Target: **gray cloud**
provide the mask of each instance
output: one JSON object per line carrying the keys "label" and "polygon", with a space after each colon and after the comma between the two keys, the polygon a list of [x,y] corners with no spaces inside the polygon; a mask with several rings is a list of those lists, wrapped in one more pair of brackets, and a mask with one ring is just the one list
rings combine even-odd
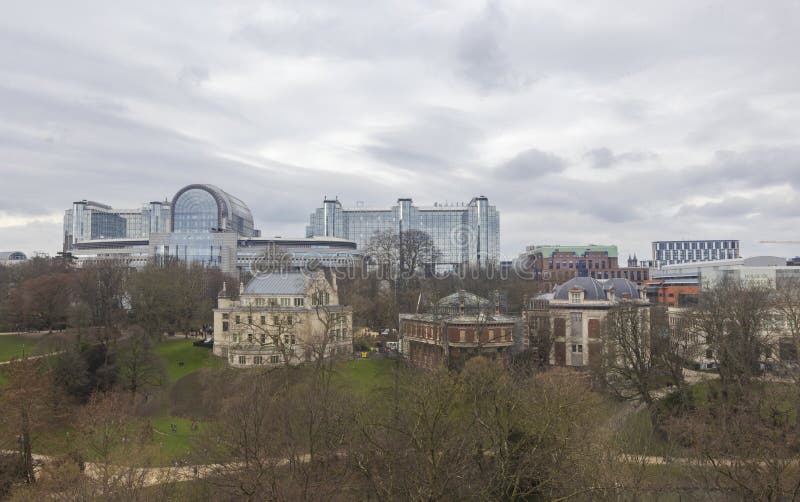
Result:
{"label": "gray cloud", "polygon": [[564,160],[553,154],[532,148],[521,152],[516,155],[496,168],[496,173],[500,179],[507,179],[511,181],[531,179],[562,171],[565,169],[566,164]]}
{"label": "gray cloud", "polygon": [[[171,195],[181,186],[195,182],[213,182],[247,201],[265,235],[303,235],[308,215],[325,194],[336,194],[346,204],[388,205],[402,194],[422,203],[487,194],[502,213],[501,247],[510,256],[530,242],[616,242],[624,253],[647,255],[651,239],[724,234],[742,240],[744,253],[799,254],[793,247],[763,249],[758,239],[797,239],[800,161],[796,90],[800,75],[792,48],[800,44],[797,2],[777,0],[766,5],[702,3],[686,0],[646,4],[632,0],[612,5],[585,5],[579,10],[522,2],[393,1],[272,1],[190,2],[178,0],[167,10],[148,0],[124,8],[97,0],[81,5],[33,0],[8,9],[0,19],[0,215],[50,219],[77,198],[93,198],[123,207]],[[59,225],[49,223],[0,228],[0,246],[55,251],[60,244]]]}
{"label": "gray cloud", "polygon": [[624,152],[620,154],[615,154],[611,149],[604,147],[591,149],[583,156],[588,159],[592,167],[599,169],[605,169],[625,162],[638,163],[653,160],[659,158],[656,154],[649,152]]}

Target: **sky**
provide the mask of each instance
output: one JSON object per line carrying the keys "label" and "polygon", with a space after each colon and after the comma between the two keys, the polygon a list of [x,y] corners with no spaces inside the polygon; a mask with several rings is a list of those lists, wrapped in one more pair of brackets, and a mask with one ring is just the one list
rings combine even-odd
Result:
{"label": "sky", "polygon": [[264,236],[304,236],[309,214],[327,197],[338,196],[343,205],[390,206],[400,197],[411,197],[420,205],[468,200],[485,194],[500,212],[501,252],[511,259],[530,244],[618,244],[621,256],[649,257],[651,240],[700,238],[740,239],[743,255],[798,256],[800,244],[759,244],[759,240],[800,240],[800,63],[800,2],[676,1],[349,1],[274,1],[69,2],[28,0],[6,4],[0,17],[0,250],[60,251],[63,213],[74,200],[90,199],[125,208],[167,198],[189,183],[212,183],[247,202]]}

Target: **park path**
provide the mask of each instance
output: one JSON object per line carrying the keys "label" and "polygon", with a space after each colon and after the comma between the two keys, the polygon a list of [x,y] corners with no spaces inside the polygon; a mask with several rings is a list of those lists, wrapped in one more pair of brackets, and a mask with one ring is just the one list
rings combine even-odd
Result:
{"label": "park path", "polygon": [[[34,360],[60,354],[64,352],[62,349],[61,351],[57,351],[39,355],[31,356],[24,357],[29,360]],[[0,366],[10,364],[15,361],[17,361],[20,359],[16,357],[10,360],[0,362]]]}

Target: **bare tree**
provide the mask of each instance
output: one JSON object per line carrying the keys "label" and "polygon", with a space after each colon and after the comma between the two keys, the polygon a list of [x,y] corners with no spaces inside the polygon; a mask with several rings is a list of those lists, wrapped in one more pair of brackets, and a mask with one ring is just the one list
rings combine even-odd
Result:
{"label": "bare tree", "polygon": [[704,287],[697,306],[688,313],[687,321],[696,336],[706,344],[719,370],[723,398],[727,403],[731,391],[741,395],[745,387],[753,377],[760,373],[760,364],[774,352],[774,342],[764,329],[772,314],[771,310],[772,292],[768,285],[748,283],[734,279],[726,279]]}
{"label": "bare tree", "polygon": [[603,352],[598,376],[613,393],[624,399],[639,399],[651,409],[654,402],[653,392],[657,369],[651,348],[652,335],[648,309],[631,302],[623,302],[609,310],[602,324]]}
{"label": "bare tree", "polygon": [[23,356],[23,358],[13,360],[6,368],[8,382],[2,390],[2,398],[3,410],[2,419],[8,431],[13,434],[19,453],[19,464],[28,484],[35,483],[33,456],[33,449],[37,438],[42,429],[56,417],[59,411],[59,401],[53,392],[54,388],[50,380],[50,372],[40,359],[33,359]]}

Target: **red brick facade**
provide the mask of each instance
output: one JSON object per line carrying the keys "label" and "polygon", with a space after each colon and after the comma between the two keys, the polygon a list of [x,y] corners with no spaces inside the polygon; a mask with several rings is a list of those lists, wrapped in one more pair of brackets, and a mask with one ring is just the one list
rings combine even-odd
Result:
{"label": "red brick facade", "polygon": [[517,320],[503,315],[501,320],[489,320],[481,319],[479,323],[474,316],[452,316],[442,319],[424,315],[415,316],[405,315],[400,317],[400,331],[403,341],[405,355],[414,366],[427,369],[432,369],[443,366],[458,367],[468,358],[477,355],[483,355],[493,357],[504,357],[514,344],[513,331]]}
{"label": "red brick facade", "polygon": [[624,278],[641,285],[649,279],[649,269],[645,267],[619,267],[618,257],[609,257],[606,251],[587,251],[581,255],[572,251],[566,252],[555,251],[549,258],[545,258],[540,252],[532,255],[535,259],[533,265],[537,278],[541,279],[549,290],[555,285],[564,283],[573,277],[584,276],[602,280],[612,278]]}

